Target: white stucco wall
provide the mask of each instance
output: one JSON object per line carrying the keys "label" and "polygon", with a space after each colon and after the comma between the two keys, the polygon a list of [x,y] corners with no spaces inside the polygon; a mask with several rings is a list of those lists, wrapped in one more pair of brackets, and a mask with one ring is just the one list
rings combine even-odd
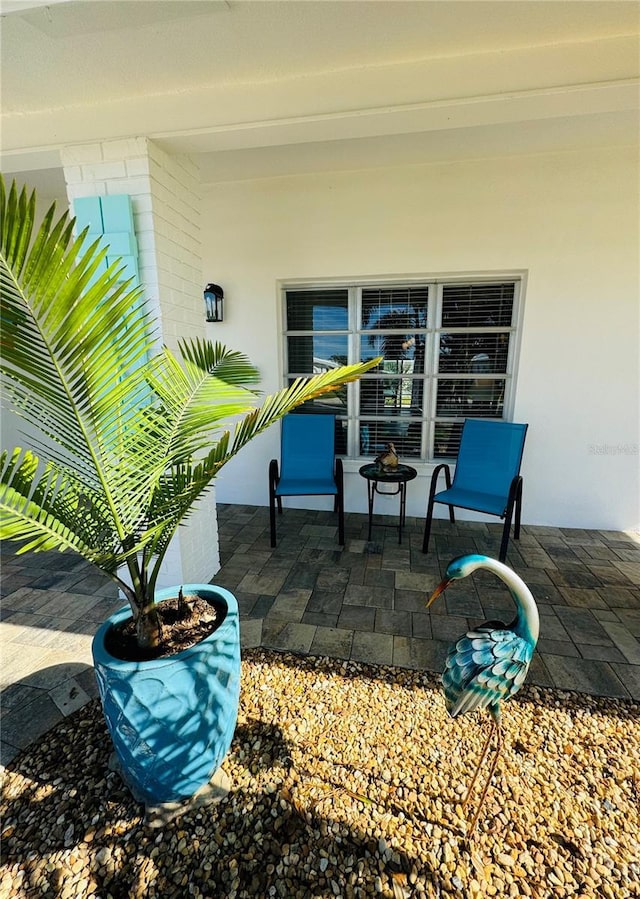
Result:
{"label": "white stucco wall", "polygon": [[[261,369],[266,391],[281,386],[279,280],[294,279],[527,270],[523,328],[514,419],[530,423],[524,463],[524,522],[572,527],[631,528],[639,523],[639,324],[638,157],[635,148],[612,149],[230,182],[205,188],[203,224],[203,278],[224,285],[225,323],[207,326],[209,336],[246,352]],[[249,446],[220,475],[216,494],[219,502],[267,504],[267,461],[279,453],[276,427]],[[354,461],[346,478],[346,509],[365,511],[366,491]],[[409,487],[408,514],[423,515],[431,467],[424,466],[420,478]],[[396,514],[396,498],[376,507],[376,511]]]}

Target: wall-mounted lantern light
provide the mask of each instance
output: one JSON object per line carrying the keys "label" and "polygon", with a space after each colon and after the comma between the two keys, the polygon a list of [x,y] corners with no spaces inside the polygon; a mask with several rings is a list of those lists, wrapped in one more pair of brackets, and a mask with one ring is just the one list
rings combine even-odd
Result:
{"label": "wall-mounted lantern light", "polygon": [[209,282],[204,289],[204,298],[206,310],[206,322],[219,322],[223,321],[223,309],[224,293],[222,288],[218,285]]}

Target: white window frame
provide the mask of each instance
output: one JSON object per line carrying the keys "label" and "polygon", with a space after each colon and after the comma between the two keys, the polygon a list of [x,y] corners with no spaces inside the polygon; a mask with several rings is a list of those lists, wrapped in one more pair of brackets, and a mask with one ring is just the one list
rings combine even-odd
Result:
{"label": "white window frame", "polygon": [[[439,378],[451,378],[455,380],[472,379],[474,374],[441,375],[438,371],[439,332],[454,333],[472,333],[509,332],[510,336],[506,368],[502,420],[509,421],[513,420],[521,342],[527,271],[497,271],[495,272],[442,274],[393,278],[322,279],[294,280],[284,279],[278,282],[281,318],[280,336],[281,340],[280,357],[282,384],[288,383],[288,337],[303,333],[287,327],[286,295],[288,291],[304,291],[342,289],[347,290],[348,312],[347,346],[349,363],[360,361],[362,289],[401,289],[409,287],[429,287],[425,336],[424,409],[421,419],[421,455],[406,457],[407,461],[417,467],[433,466],[447,459],[434,456],[435,421],[460,420],[436,415],[436,393]],[[446,328],[442,326],[442,307],[444,286],[477,286],[499,282],[515,284],[511,326]],[[347,459],[359,463],[368,459],[359,452],[360,394],[358,384],[348,384],[346,415],[338,416],[347,422]]]}

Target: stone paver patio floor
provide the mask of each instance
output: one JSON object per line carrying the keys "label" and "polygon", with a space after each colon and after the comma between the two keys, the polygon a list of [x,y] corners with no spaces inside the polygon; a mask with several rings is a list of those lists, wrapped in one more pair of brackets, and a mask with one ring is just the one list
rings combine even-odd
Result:
{"label": "stone paver patio floor", "polygon": [[[278,546],[270,548],[268,508],[218,505],[221,567],[213,582],[232,590],[239,602],[243,645],[440,672],[450,642],[485,618],[509,620],[514,606],[503,584],[483,572],[456,584],[427,612],[425,602],[452,557],[471,551],[498,557],[501,524],[435,521],[429,555],[421,552],[422,520],[408,518],[400,546],[395,518],[375,515],[372,539],[367,541],[367,515],[346,514],[346,543],[342,551],[337,543],[337,527],[333,513],[288,509],[278,519]],[[540,638],[528,678],[529,683],[603,696],[640,700],[640,536],[628,533],[524,526],[520,541],[510,541],[507,562],[525,579],[538,603],[541,620]],[[17,556],[9,544],[2,547],[1,762],[6,765],[17,752],[96,695],[90,648],[96,627],[121,604],[110,581],[73,555],[53,553]]]}

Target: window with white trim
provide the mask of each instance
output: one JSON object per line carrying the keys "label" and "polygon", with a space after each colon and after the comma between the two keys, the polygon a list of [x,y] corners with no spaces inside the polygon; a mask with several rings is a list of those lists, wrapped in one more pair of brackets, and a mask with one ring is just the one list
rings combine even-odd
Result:
{"label": "window with white trim", "polygon": [[343,364],[383,357],[380,365],[357,382],[308,405],[302,411],[330,411],[337,415],[337,447],[340,454],[353,458],[372,458],[391,441],[400,457],[410,462],[456,457],[463,420],[468,417],[508,419],[512,410],[520,291],[520,279],[456,281],[332,286],[284,286],[284,366],[287,382]]}

